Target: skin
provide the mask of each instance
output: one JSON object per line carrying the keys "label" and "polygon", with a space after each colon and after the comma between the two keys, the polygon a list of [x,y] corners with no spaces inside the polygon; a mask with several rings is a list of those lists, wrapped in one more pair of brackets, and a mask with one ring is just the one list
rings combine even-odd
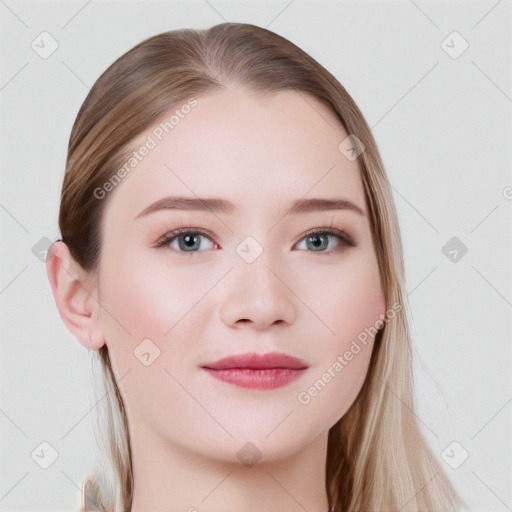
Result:
{"label": "skin", "polygon": [[[331,110],[313,98],[290,90],[261,96],[240,87],[197,97],[198,105],[108,195],[102,226],[102,249],[97,271],[88,274],[73,261],[64,242],[55,242],[46,267],[58,309],[67,327],[86,348],[94,350],[106,343],[128,416],[132,444],[135,484],[132,512],[167,510],[240,512],[326,510],[325,469],[328,432],[353,403],[365,379],[373,345],[373,339],[306,404],[298,402],[298,394],[313,385],[351,345],[359,333],[376,323],[386,309],[367,215],[358,161],[349,161],[337,148],[348,135]],[[240,388],[214,379],[199,365],[247,351],[288,353],[306,361],[309,367],[299,379],[283,387],[265,391]],[[236,204],[234,213],[162,210],[135,219],[151,203],[170,195],[224,198]],[[359,206],[365,215],[346,209],[282,215],[293,201],[300,198],[343,198]],[[157,249],[153,244],[167,232],[181,227],[204,228],[212,234],[211,240],[200,235],[192,253],[177,240]],[[308,230],[332,226],[347,232],[357,243],[350,247],[331,235],[320,238],[320,250],[306,236]],[[146,337],[160,349],[160,355],[147,367],[132,353]],[[235,249],[249,235],[264,249],[257,259],[248,264]],[[249,441],[261,452],[261,459],[252,467],[241,462],[236,453]],[[141,147],[151,128],[134,141],[133,148]]]}

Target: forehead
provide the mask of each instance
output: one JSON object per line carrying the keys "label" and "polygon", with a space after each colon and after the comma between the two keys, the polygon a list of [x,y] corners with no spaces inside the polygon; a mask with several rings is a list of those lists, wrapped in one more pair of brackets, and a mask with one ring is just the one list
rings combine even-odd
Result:
{"label": "forehead", "polygon": [[[133,218],[150,203],[168,195],[181,195],[193,197],[222,197],[234,203],[237,209],[260,209],[261,213],[270,211],[274,202],[281,210],[283,205],[301,197],[343,197],[363,205],[363,190],[357,161],[349,161],[338,147],[348,134],[333,112],[313,96],[295,91],[283,91],[263,95],[239,88],[211,93],[195,98],[195,104],[189,102],[174,106],[153,125],[133,141],[130,149],[140,152],[136,163],[117,186],[108,209],[121,208]],[[150,149],[138,151],[145,146]]]}

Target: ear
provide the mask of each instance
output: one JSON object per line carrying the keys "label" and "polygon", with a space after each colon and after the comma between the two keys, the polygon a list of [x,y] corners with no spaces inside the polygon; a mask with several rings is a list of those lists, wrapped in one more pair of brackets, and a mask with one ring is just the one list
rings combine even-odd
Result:
{"label": "ear", "polygon": [[46,265],[47,274],[59,314],[68,329],[85,348],[92,349],[99,349],[105,342],[103,332],[98,322],[99,304],[97,298],[97,290],[92,273],[86,271],[73,259],[67,246],[64,242],[59,240],[53,243],[48,250],[47,254]]}

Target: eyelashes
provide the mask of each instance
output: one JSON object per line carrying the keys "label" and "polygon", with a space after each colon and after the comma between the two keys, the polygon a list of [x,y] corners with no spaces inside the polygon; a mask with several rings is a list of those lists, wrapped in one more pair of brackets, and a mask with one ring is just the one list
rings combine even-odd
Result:
{"label": "eyelashes", "polygon": [[[199,228],[181,228],[172,231],[166,234],[157,241],[153,246],[158,248],[166,246],[176,239],[179,239],[179,237],[187,238],[188,239],[199,236],[205,237],[213,243],[212,236],[209,232]],[[200,251],[177,251],[180,252],[202,252]]]}
{"label": "eyelashes", "polygon": [[[330,226],[322,228],[316,228],[305,233],[301,239],[295,245],[305,241],[307,247],[309,242],[313,242],[313,250],[304,249],[308,252],[323,254],[331,254],[352,247],[356,246],[354,239],[346,232]],[[201,245],[201,238],[206,238],[214,246],[209,249],[218,247],[213,236],[209,231],[199,228],[186,227],[173,230],[167,233],[152,246],[156,248],[168,248],[176,252],[180,252],[186,254],[194,254],[203,250],[193,250],[195,246]],[[178,242],[178,249],[169,246],[176,241]],[[329,242],[332,238],[336,242],[334,249]],[[327,246],[328,250],[323,250],[324,245],[323,240],[327,240]]]}

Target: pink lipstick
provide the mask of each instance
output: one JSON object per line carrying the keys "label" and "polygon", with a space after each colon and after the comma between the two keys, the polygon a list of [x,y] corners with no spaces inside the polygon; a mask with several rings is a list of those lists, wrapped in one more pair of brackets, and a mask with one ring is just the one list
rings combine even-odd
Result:
{"label": "pink lipstick", "polygon": [[290,355],[273,352],[265,354],[249,353],[231,356],[200,366],[213,377],[222,381],[246,388],[267,390],[284,386],[299,378],[308,367],[304,361]]}

